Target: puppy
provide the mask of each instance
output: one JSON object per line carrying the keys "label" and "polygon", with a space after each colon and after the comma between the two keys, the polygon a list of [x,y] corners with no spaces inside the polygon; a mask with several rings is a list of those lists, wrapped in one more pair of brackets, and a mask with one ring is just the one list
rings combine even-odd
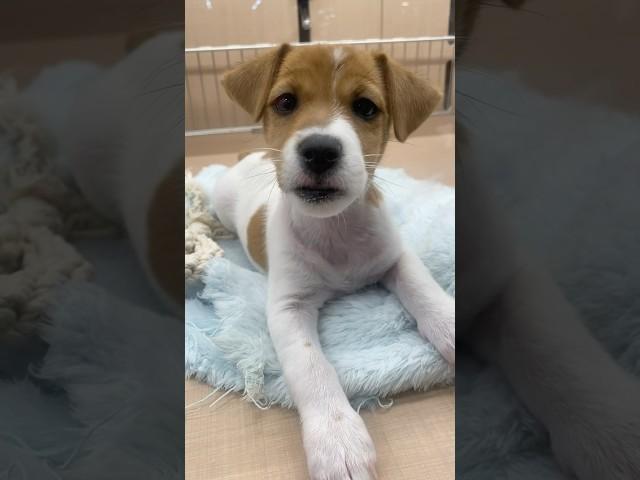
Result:
{"label": "puppy", "polygon": [[323,355],[317,333],[318,310],[328,299],[379,281],[396,294],[415,320],[422,335],[431,342],[449,363],[455,362],[455,300],[443,291],[414,252],[404,246],[385,208],[383,196],[372,180],[388,140],[391,124],[398,141],[404,141],[433,111],[441,97],[434,89],[382,53],[363,52],[348,48],[317,45],[293,49],[285,44],[233,69],[222,81],[228,94],[263,125],[269,153],[254,153],[245,157],[219,180],[214,197],[214,207],[224,226],[236,232],[254,266],[268,273],[268,326],[291,396],[300,414],[309,472],[312,479],[375,479],[375,449],[363,421],[351,407],[341,387],[335,371]]}

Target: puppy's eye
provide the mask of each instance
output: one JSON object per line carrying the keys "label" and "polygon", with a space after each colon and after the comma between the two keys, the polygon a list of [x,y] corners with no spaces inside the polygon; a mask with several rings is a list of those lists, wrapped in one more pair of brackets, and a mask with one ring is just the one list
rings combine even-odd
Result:
{"label": "puppy's eye", "polygon": [[278,113],[282,115],[287,115],[293,112],[297,106],[297,99],[295,95],[289,93],[285,93],[277,97],[274,101],[272,105],[274,110]]}
{"label": "puppy's eye", "polygon": [[365,120],[371,120],[376,116],[379,111],[378,107],[372,101],[367,98],[362,97],[357,99],[353,102],[352,107],[354,113]]}

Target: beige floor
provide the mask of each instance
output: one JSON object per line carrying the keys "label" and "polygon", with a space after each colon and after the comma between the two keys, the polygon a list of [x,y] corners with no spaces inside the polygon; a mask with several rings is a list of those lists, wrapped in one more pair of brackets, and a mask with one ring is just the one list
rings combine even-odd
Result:
{"label": "beige floor", "polygon": [[[190,407],[185,413],[186,480],[303,480],[307,478],[298,420],[295,412],[278,408],[262,411],[232,393],[209,407],[221,394],[217,393],[202,404]],[[365,411],[362,415],[376,445],[380,480],[450,480],[454,478],[454,454],[455,396],[453,388],[427,393],[406,393],[395,398],[393,407],[388,410]],[[433,117],[404,144],[393,142],[389,144],[382,166],[401,167],[416,178],[436,178],[448,184],[454,184],[454,126],[452,117]],[[259,134],[243,134],[234,136],[188,138],[186,166],[194,172],[207,165],[215,163],[234,164],[238,153],[264,145]],[[203,398],[213,389],[189,379],[185,384],[185,399],[187,406]]]}

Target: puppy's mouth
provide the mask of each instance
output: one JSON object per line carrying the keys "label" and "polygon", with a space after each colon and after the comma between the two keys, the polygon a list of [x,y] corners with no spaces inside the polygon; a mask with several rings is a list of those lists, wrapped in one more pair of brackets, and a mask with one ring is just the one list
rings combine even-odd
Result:
{"label": "puppy's mouth", "polygon": [[308,203],[321,203],[333,200],[343,195],[344,191],[331,187],[317,187],[301,186],[294,189],[294,192],[299,198]]}

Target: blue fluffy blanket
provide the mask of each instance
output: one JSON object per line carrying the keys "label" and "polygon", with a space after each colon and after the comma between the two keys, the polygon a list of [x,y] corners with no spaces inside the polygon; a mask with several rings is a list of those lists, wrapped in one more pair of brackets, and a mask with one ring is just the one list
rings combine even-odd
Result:
{"label": "blue fluffy blanket", "polygon": [[[185,370],[187,376],[196,378],[217,388],[241,392],[260,407],[278,404],[288,407],[292,405],[267,328],[265,312],[266,298],[266,277],[253,269],[243,252],[238,240],[220,240],[225,256],[210,261],[202,284],[188,286],[185,308]],[[381,287],[376,285],[331,301],[321,310],[319,322],[320,340],[329,361],[334,365],[346,393],[355,407],[411,389],[424,390],[453,383],[454,371],[431,345],[418,334],[415,322],[400,304],[396,297]],[[454,218],[455,194],[453,189],[435,182],[414,180],[401,170],[380,169],[377,174],[382,180],[378,183],[385,195],[385,201],[404,240],[417,251],[436,279],[450,294],[455,295],[455,227]],[[196,175],[196,180],[210,198],[218,178],[225,168],[214,164]]]}

